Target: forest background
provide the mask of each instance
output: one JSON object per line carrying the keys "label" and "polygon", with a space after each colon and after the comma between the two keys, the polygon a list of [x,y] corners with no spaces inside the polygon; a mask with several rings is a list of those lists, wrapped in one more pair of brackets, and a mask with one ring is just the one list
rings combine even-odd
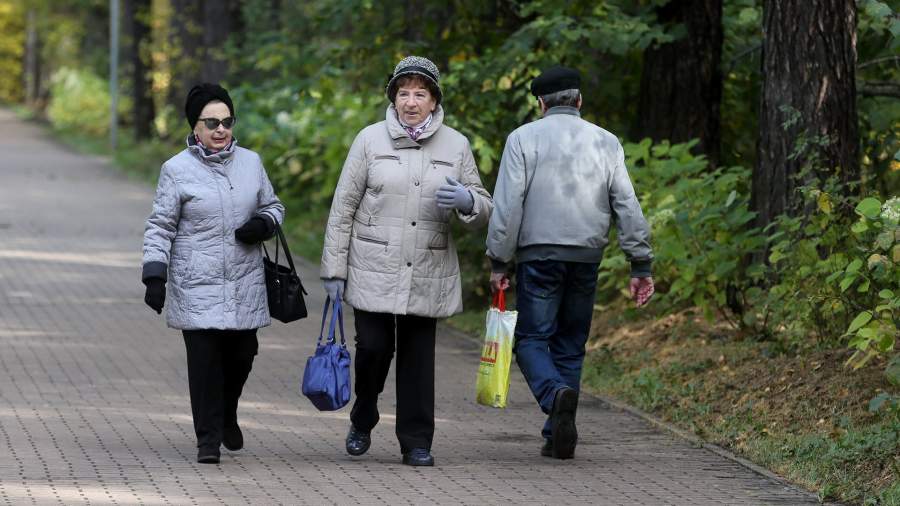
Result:
{"label": "forest background", "polygon": [[[831,498],[865,504],[900,504],[900,355],[897,350],[900,309],[900,18],[896,2],[873,0],[487,0],[309,0],[122,0],[120,11],[118,145],[110,149],[110,2],[105,0],[0,0],[0,101],[27,117],[48,122],[60,138],[78,148],[107,154],[130,175],[155,182],[161,162],[182,148],[187,130],[182,111],[185,92],[196,81],[223,82],[236,104],[238,142],[261,154],[276,190],[289,209],[287,228],[297,252],[316,262],[330,200],[350,143],[360,128],[384,118],[386,79],[398,60],[409,54],[428,56],[441,68],[447,123],[469,137],[486,187],[492,190],[506,134],[540,115],[527,84],[545,67],[559,63],[579,69],[583,75],[584,117],[618,135],[625,147],[628,167],[653,233],[657,295],[648,310],[636,311],[627,301],[627,263],[613,241],[602,264],[585,383],[596,392],[623,400],[741,454]],[[467,311],[449,323],[477,334],[488,298],[483,235],[458,233]]]}

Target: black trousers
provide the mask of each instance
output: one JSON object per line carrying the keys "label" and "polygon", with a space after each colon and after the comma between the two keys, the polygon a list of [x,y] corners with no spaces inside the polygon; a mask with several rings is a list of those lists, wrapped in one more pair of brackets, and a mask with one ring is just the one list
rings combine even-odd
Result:
{"label": "black trousers", "polygon": [[352,424],[359,430],[369,431],[380,421],[377,405],[378,396],[382,392],[395,350],[397,355],[396,372],[396,395],[397,399],[396,430],[402,453],[406,453],[414,448],[431,448],[434,431],[434,367],[436,319],[423,317],[369,312],[355,309],[356,346],[355,365],[355,387],[356,399],[350,415]]}
{"label": "black trousers", "polygon": [[254,358],[258,351],[257,330],[184,330],[183,334],[186,348],[191,406],[198,447],[213,447],[218,448],[222,441],[224,427],[237,426],[237,406],[242,390],[251,370]]}

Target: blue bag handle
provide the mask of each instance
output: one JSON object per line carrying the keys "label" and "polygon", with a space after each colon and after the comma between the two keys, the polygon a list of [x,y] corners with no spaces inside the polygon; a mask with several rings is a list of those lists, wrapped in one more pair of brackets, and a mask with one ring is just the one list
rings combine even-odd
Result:
{"label": "blue bag handle", "polygon": [[344,331],[342,305],[339,297],[335,299],[333,305],[331,303],[330,296],[326,296],[325,307],[324,305],[322,320],[319,338],[318,336],[317,346],[321,346],[324,332],[326,319],[330,305],[333,307],[332,316],[330,321],[328,335],[325,343],[334,343],[336,338],[335,331],[338,325],[341,337],[341,346],[345,348],[346,344]]}

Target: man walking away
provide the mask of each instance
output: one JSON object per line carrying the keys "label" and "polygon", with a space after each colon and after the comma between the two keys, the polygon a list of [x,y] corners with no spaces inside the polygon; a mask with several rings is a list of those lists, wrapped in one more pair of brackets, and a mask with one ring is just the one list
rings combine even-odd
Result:
{"label": "man walking away", "polygon": [[507,138],[494,195],[494,208],[487,239],[487,254],[492,260],[491,286],[494,291],[508,288],[507,264],[516,258],[518,324],[515,333],[515,352],[520,369],[543,412],[549,415],[541,433],[545,440],[540,454],[562,459],[572,458],[577,441],[575,418],[585,346],[591,324],[598,269],[608,238],[611,221],[616,222],[619,244],[631,263],[630,291],[638,307],[644,305],[655,291],[651,274],[652,251],[649,242],[649,230],[625,166],[623,148],[615,135],[579,117],[582,103],[579,72],[565,67],[552,67],[533,80],[530,91],[537,97],[543,118],[517,128]]}

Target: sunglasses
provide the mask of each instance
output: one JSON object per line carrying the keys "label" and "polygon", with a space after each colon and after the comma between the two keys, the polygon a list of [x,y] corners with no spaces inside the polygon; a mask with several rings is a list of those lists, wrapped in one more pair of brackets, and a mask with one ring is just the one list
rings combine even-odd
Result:
{"label": "sunglasses", "polygon": [[205,126],[210,130],[216,130],[220,124],[226,129],[231,129],[236,121],[236,117],[227,117],[223,119],[213,118],[199,118],[199,120],[204,122]]}

